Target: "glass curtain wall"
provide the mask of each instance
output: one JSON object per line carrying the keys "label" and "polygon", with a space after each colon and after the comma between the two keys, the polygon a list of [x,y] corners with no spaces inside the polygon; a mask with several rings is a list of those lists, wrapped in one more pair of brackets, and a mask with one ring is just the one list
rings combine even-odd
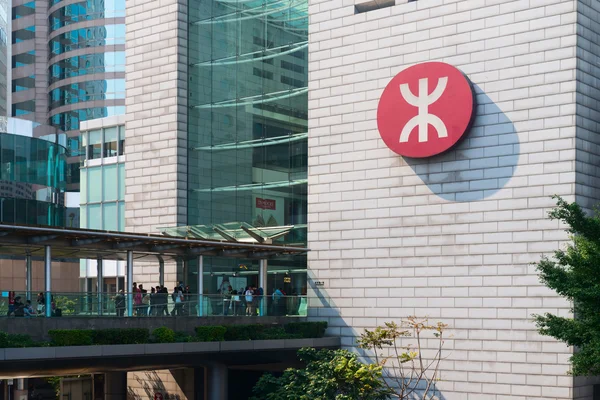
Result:
{"label": "glass curtain wall", "polygon": [[[294,225],[297,229],[277,242],[305,244],[307,197],[307,69],[308,23],[307,0],[190,0],[189,5],[189,100],[188,141],[190,148],[188,164],[188,225],[246,222],[256,227]],[[213,272],[210,279],[205,278],[208,291],[218,291],[224,280],[248,276],[231,286],[256,284],[258,261],[242,260],[238,262],[213,258],[205,261],[205,267]],[[306,269],[306,257],[269,261],[270,287],[283,285],[285,273],[291,274]],[[305,274],[296,287],[288,286],[288,292],[301,292],[306,282]]]}

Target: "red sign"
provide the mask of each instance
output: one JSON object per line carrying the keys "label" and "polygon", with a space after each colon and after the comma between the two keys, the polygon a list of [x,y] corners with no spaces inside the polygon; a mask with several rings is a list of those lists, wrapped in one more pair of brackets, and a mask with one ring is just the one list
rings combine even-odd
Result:
{"label": "red sign", "polygon": [[456,144],[469,128],[474,112],[474,97],[471,85],[467,77],[455,67],[441,62],[429,62],[412,66],[402,71],[393,78],[384,90],[379,102],[377,114],[378,129],[383,140],[390,149],[403,156],[417,158],[429,157],[442,153]]}
{"label": "red sign", "polygon": [[271,199],[268,199],[256,198],[256,207],[262,209],[275,210],[276,208],[276,201]]}

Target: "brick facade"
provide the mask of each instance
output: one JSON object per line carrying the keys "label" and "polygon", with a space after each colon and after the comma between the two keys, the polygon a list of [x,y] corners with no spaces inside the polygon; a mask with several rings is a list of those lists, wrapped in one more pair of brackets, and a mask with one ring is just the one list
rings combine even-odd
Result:
{"label": "brick facade", "polygon": [[[598,97],[598,0],[519,0],[510,2],[493,0],[420,0],[355,15],[354,0],[310,0],[309,117],[309,267],[312,278],[325,283],[318,291],[336,307],[313,310],[314,316],[329,316],[331,333],[342,335],[344,346],[353,347],[355,335],[363,329],[411,315],[424,316],[450,324],[454,338],[446,342],[447,358],[439,387],[443,399],[592,399],[590,382],[566,376],[571,349],[537,333],[530,315],[545,312],[569,315],[569,304],[539,283],[535,268],[530,264],[564,244],[568,237],[558,222],[547,219],[547,212],[555,203],[549,196],[557,194],[571,201],[578,199],[588,207],[598,200]],[[426,61],[442,61],[458,67],[471,79],[478,97],[475,123],[464,141],[445,154],[423,160],[405,159],[390,151],[379,137],[375,116],[379,97],[390,79],[407,66]]]}

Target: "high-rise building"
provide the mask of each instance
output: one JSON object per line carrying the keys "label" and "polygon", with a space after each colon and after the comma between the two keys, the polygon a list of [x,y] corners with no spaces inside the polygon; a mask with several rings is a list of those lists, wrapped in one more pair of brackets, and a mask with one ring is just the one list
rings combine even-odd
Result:
{"label": "high-rise building", "polygon": [[125,72],[124,49],[125,26],[124,22],[125,0],[110,1],[90,0],[74,3],[56,0],[38,2],[15,1],[12,5],[12,41],[13,45],[12,66],[12,115],[17,117],[51,125],[65,132],[68,136],[69,160],[69,191],[79,191],[79,125],[81,121],[124,114],[124,76]]}

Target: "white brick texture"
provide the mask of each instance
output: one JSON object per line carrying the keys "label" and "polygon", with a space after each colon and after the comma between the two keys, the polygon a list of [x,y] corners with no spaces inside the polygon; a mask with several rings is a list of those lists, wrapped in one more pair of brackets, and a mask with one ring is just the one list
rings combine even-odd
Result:
{"label": "white brick texture", "polygon": [[[313,289],[325,300],[323,308],[312,308],[313,317],[328,317],[331,333],[344,336],[343,344],[352,348],[354,336],[363,329],[411,315],[424,316],[450,324],[454,337],[446,342],[447,358],[439,387],[442,400],[486,399],[507,400],[591,399],[591,382],[566,376],[571,349],[537,333],[530,315],[547,312],[569,315],[569,304],[541,285],[532,262],[564,245],[568,239],[563,226],[547,218],[547,212],[554,204],[553,193],[592,206],[600,197],[600,171],[596,165],[600,150],[598,131],[600,89],[599,4],[598,0],[420,0],[355,15],[354,0],[310,0],[309,115],[309,265],[311,279],[325,283]],[[462,70],[474,84],[477,100],[476,119],[465,140],[446,153],[427,159],[406,159],[389,150],[379,136],[376,119],[378,100],[389,81],[404,68],[424,61],[444,61]]]}

